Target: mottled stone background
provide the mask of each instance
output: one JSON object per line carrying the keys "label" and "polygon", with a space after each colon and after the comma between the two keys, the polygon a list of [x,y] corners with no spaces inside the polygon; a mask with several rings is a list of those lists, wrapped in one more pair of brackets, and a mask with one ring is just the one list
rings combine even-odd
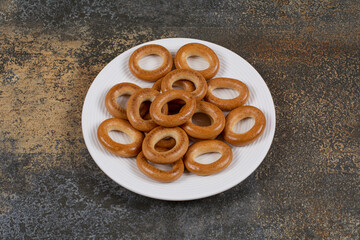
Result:
{"label": "mottled stone background", "polygon": [[[295,238],[360,239],[359,177],[360,140],[359,16],[360,2],[356,0],[330,0],[312,1],[308,0],[238,1],[170,1],[38,0],[29,1],[13,0],[1,0],[0,5],[0,239],[42,238],[194,239]],[[221,194],[201,200],[186,202],[168,202],[149,199],[130,192],[113,182],[96,166],[85,146],[81,129],[81,114],[83,101],[90,84],[102,68],[117,55],[140,43],[166,37],[191,37],[213,42],[232,50],[242,56],[256,68],[269,86],[276,105],[277,128],[273,144],[263,163],[252,175],[239,185]]]}

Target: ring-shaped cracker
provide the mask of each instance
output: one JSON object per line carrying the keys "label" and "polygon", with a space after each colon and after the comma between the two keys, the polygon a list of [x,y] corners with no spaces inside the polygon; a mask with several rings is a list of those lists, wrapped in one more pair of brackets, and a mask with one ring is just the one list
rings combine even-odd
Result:
{"label": "ring-shaped cracker", "polygon": [[[186,152],[188,148],[189,140],[187,135],[184,130],[178,127],[172,128],[165,128],[160,126],[155,128],[146,135],[143,142],[142,146],[142,150],[146,158],[150,161],[156,163],[165,164],[174,162],[183,157]],[[174,138],[176,143],[174,147],[173,147],[167,151],[159,151],[155,149],[155,144],[166,137],[170,137]]]}
{"label": "ring-shaped cracker", "polygon": [[189,69],[194,70],[196,69],[193,69],[189,66],[187,62],[187,58],[191,56],[198,56],[202,57],[207,60],[209,64],[208,68],[203,70],[195,70],[203,75],[206,80],[210,79],[215,76],[219,69],[220,63],[219,65],[219,60],[217,56],[213,50],[206,46],[202,44],[198,43],[190,43],[181,47],[177,52],[174,59],[175,65],[177,69]]}
{"label": "ring-shaped cracker", "polygon": [[[150,107],[150,115],[154,122],[161,126],[168,127],[173,127],[181,125],[191,118],[195,111],[196,107],[196,101],[192,94],[186,91],[177,89],[175,90],[171,90],[158,95],[152,103]],[[185,104],[177,114],[172,115],[168,115],[164,114],[161,110],[164,105],[171,101],[176,99],[184,100]]]}
{"label": "ring-shaped cracker", "polygon": [[182,127],[186,132],[190,136],[199,139],[209,139],[216,138],[223,130],[225,126],[225,117],[223,113],[219,108],[212,104],[204,101],[198,101],[196,109],[194,114],[198,113],[202,113],[207,115],[210,119],[211,123],[209,126],[200,126],[193,123],[191,117]]}
{"label": "ring-shaped cracker", "polygon": [[[103,147],[109,151],[119,156],[124,157],[133,157],[137,155],[141,150],[142,144],[144,137],[143,133],[133,128],[129,122],[125,120],[116,118],[111,118],[104,121],[99,125],[97,133],[98,138]],[[111,139],[109,135],[109,131],[120,131],[125,133],[134,141],[129,144],[122,144],[118,143]]]}
{"label": "ring-shaped cracker", "polygon": [[127,119],[127,116],[126,109],[122,108],[117,102],[117,98],[124,95],[132,95],[142,88],[136,85],[131,83],[126,82],[124,83],[117,84],[110,89],[107,94],[105,98],[105,104],[106,108],[110,114],[114,117],[123,119]]}
{"label": "ring-shaped cracker", "polygon": [[[217,173],[223,170],[231,163],[232,159],[232,151],[230,146],[223,142],[218,140],[206,140],[204,141],[196,142],[190,146],[184,158],[184,163],[187,170],[195,174],[200,175],[209,175]],[[209,164],[202,164],[195,161],[195,158],[200,155],[208,153],[213,153],[211,152],[216,152],[221,153],[222,156],[216,161]]]}
{"label": "ring-shaped cracker", "polygon": [[[164,47],[160,45],[154,44],[150,44],[141,47],[135,50],[132,54],[129,59],[129,68],[133,75],[143,80],[153,82],[161,78],[171,71],[173,64],[173,60],[170,52]],[[140,67],[138,63],[140,59],[144,57],[153,54],[159,55],[163,61],[161,66],[153,70],[146,70]]]}
{"label": "ring-shaped cracker", "polygon": [[151,178],[158,181],[163,182],[172,182],[176,180],[183,174],[184,170],[184,165],[182,159],[180,159],[172,163],[172,169],[167,171],[159,169],[154,166],[150,164],[143,153],[144,152],[140,152],[136,158],[136,162],[137,166],[142,173]]}
{"label": "ring-shaped cracker", "polygon": [[[243,146],[248,144],[254,141],[259,137],[260,137],[264,130],[266,125],[266,120],[265,116],[262,111],[255,107],[251,106],[242,106],[233,110],[227,115],[226,120],[226,125],[223,132],[223,136],[226,141],[231,144],[235,146]],[[251,129],[244,133],[235,133],[233,130],[236,124],[241,120],[249,117],[254,119],[255,123]]]}
{"label": "ring-shaped cracker", "polygon": [[[145,88],[138,91],[129,98],[127,105],[127,117],[132,126],[138,130],[141,131],[147,132],[158,126],[151,118],[149,119],[145,119],[141,116],[140,112],[140,108],[142,103],[148,101],[153,102],[156,97],[161,94],[157,91],[149,88]],[[163,105],[163,110],[164,114],[167,114],[168,109],[167,105]],[[151,108],[151,103],[150,106]]]}
{"label": "ring-shaped cracker", "polygon": [[[238,80],[230,78],[215,78],[208,81],[208,88],[207,93],[205,97],[205,101],[212,103],[224,111],[230,111],[238,107],[243,105],[248,100],[249,96],[249,90],[247,86],[242,82]],[[232,99],[222,99],[214,96],[212,92],[213,90],[218,88],[228,88],[236,90],[239,94],[238,96]]]}
{"label": "ring-shaped cracker", "polygon": [[192,82],[195,87],[195,90],[191,91],[191,93],[196,99],[197,100],[201,100],[206,95],[208,86],[206,81],[204,77],[198,72],[192,70],[186,69],[176,69],[167,74],[162,80],[161,84],[161,88],[162,92],[164,92],[175,89],[173,87],[173,86],[176,82],[183,79]]}

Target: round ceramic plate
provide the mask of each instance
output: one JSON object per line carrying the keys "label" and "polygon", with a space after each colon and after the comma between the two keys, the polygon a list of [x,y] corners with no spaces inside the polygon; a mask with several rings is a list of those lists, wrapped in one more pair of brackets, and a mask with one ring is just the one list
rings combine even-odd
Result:
{"label": "round ceramic plate", "polygon": [[[168,38],[145,43],[128,50],[113,59],[97,76],[89,89],[83,106],[82,117],[82,129],[86,145],[92,157],[100,168],[113,180],[125,188],[141,195],[157,199],[178,201],[198,199],[214,195],[229,189],[243,181],[258,167],[265,157],[271,145],[275,130],[275,109],[271,94],[265,82],[256,70],[242,58],[233,52],[221,46],[208,42],[194,39],[180,38]],[[112,154],[103,148],[97,138],[97,129],[101,122],[112,117],[107,111],[104,103],[106,94],[111,87],[121,82],[131,82],[148,89],[153,83],[142,81],[131,74],[128,67],[128,60],[133,51],[139,47],[148,44],[158,44],[167,48],[173,56],[180,47],[190,42],[197,42],[208,46],[216,53],[220,61],[220,69],[215,77],[226,77],[238,79],[248,86],[250,93],[250,97],[246,104],[258,107],[265,115],[267,121],[265,130],[261,137],[251,144],[243,147],[232,146],[233,160],[228,168],[217,174],[209,176],[198,176],[187,171],[177,180],[171,183],[162,183],[151,179],[141,173],[137,168],[135,158],[123,158]],[[161,58],[153,56],[149,56],[142,59],[140,63],[144,68],[151,69],[161,64]],[[197,69],[205,68],[207,64],[202,58],[196,58],[187,59],[190,65]],[[225,98],[233,98],[237,95],[233,90],[223,89],[217,91],[215,95]],[[198,157],[197,162],[208,163],[218,158],[219,154],[209,154]],[[236,125],[236,131],[243,132],[251,127],[253,121],[245,120]],[[112,134],[112,139],[121,142],[131,142],[126,134]]]}

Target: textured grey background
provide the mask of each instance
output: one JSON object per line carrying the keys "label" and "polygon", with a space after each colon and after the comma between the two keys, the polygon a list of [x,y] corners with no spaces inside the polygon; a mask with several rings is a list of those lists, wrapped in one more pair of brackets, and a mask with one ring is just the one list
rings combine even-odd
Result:
{"label": "textured grey background", "polygon": [[[296,238],[359,239],[360,211],[359,207],[360,97],[359,58],[359,0],[333,0],[213,1],[57,1],[49,0],[27,1],[3,0],[0,4],[0,237],[4,239],[45,238],[166,239],[261,239],[265,238],[280,239]],[[221,194],[201,200],[186,202],[168,202],[149,199],[132,193],[114,183],[97,167],[87,151],[81,133],[81,113],[83,100],[91,83],[100,70],[117,55],[140,43],[166,37],[192,37],[216,43],[237,53],[251,63],[264,78],[274,98],[277,116],[277,127],[274,142],[265,160],[253,174],[239,185]]]}

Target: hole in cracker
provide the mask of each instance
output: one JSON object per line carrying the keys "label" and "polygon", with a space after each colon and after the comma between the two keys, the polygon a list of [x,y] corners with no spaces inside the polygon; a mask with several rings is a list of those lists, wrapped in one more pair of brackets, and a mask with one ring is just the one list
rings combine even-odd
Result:
{"label": "hole in cracker", "polygon": [[158,68],[162,65],[163,61],[163,60],[160,56],[155,54],[153,54],[145,56],[138,61],[139,66],[143,69],[146,70],[154,70]]}
{"label": "hole in cracker", "polygon": [[235,124],[233,131],[239,134],[244,133],[248,131],[254,126],[255,122],[255,120],[253,118],[249,117],[244,119],[243,119]]}
{"label": "hole in cracker", "polygon": [[175,146],[176,143],[174,138],[170,137],[165,137],[155,144],[155,150],[160,151],[158,152],[163,152],[167,151],[171,149]]}
{"label": "hole in cracker", "polygon": [[185,85],[181,82],[178,81],[186,81],[186,83],[191,84],[192,88],[195,89],[195,84],[194,86],[193,82],[190,81],[185,79],[181,79],[176,81],[175,81],[172,86],[173,90],[174,89],[186,90],[183,85]]}
{"label": "hole in cracker", "polygon": [[212,91],[213,95],[218,98],[223,99],[232,99],[237,97],[238,95],[239,97],[239,92],[234,89],[228,88],[217,88],[213,90]]}
{"label": "hole in cracker", "polygon": [[205,58],[198,56],[190,56],[186,59],[188,64],[192,69],[197,70],[199,71],[207,69],[209,67],[209,63],[208,62]]}
{"label": "hole in cracker", "polygon": [[141,103],[139,111],[140,112],[140,116],[145,120],[150,120],[151,118],[150,114],[149,113],[149,112],[151,101],[145,101]]}
{"label": "hole in cracker", "polygon": [[130,144],[134,141],[125,133],[120,131],[114,130],[108,132],[109,136],[113,141],[114,141],[121,144]]}
{"label": "hole in cracker", "polygon": [[123,94],[125,95],[122,95],[116,98],[116,101],[118,105],[124,109],[126,109],[127,103],[130,97],[131,96],[127,94]]}
{"label": "hole in cracker", "polygon": [[218,160],[222,155],[221,153],[215,152],[211,152],[203,154],[202,154],[198,156],[195,158],[195,162],[197,162],[203,164],[210,164]]}
{"label": "hole in cracker", "polygon": [[186,104],[185,101],[184,101],[180,99],[177,99],[170,101],[166,104],[168,104],[168,115],[174,115],[178,113],[179,113],[179,112],[184,105]]}
{"label": "hole in cracker", "polygon": [[212,122],[211,121],[211,117],[204,113],[202,113],[198,112],[200,113],[195,113],[192,117],[192,123],[199,126],[210,126]]}
{"label": "hole in cracker", "polygon": [[154,166],[156,168],[164,171],[168,171],[172,169],[172,164],[159,164],[153,163],[149,161],[148,161],[150,165]]}

